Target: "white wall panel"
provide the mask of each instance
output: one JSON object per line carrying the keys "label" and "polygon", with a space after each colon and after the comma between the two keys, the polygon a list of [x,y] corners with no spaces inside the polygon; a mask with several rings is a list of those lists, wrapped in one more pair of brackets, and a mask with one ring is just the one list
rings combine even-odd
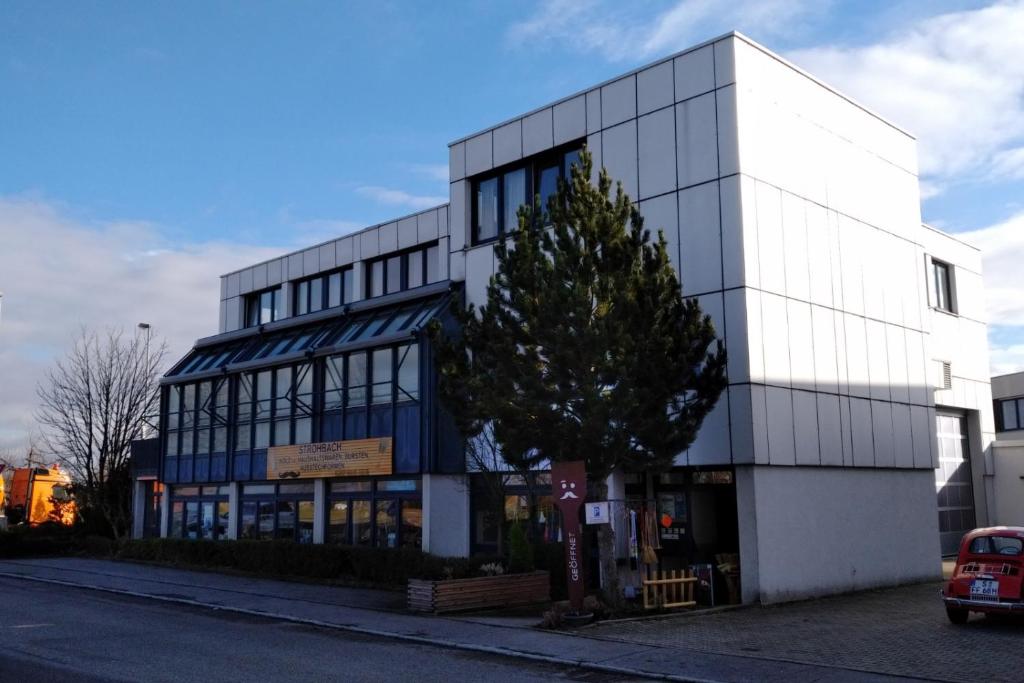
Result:
{"label": "white wall panel", "polygon": [[553,113],[551,107],[532,114],[523,120],[522,127],[522,150],[523,156],[529,156],[551,148],[553,144]]}
{"label": "white wall panel", "polygon": [[849,467],[854,465],[854,460],[853,437],[851,398],[847,396],[839,396],[841,433],[840,435],[843,452],[843,465]]}
{"label": "white wall panel", "polygon": [[705,465],[718,465],[731,463],[729,416],[729,409],[727,395],[724,391],[720,399],[705,418],[694,442],[688,450],[688,464],[692,466]]}
{"label": "white wall panel", "polygon": [[796,465],[821,465],[821,457],[819,453],[819,436],[816,394],[812,392],[795,390],[792,393],[793,401],[795,448]]}
{"label": "white wall panel", "polygon": [[626,123],[604,130],[602,134],[602,161],[604,166],[608,171],[613,181],[613,194],[616,181],[621,181],[625,192],[633,199],[638,198],[637,137],[637,128],[635,119]]}
{"label": "white wall panel", "polygon": [[237,297],[240,293],[240,274],[236,272],[225,276],[226,286],[226,294],[225,298]]}
{"label": "white wall panel", "polygon": [[789,345],[791,380],[794,388],[813,391],[816,387],[815,372],[815,357],[810,304],[792,299],[787,299],[787,317],[789,329]]}
{"label": "white wall panel", "polygon": [[745,133],[738,128],[736,86],[729,86],[715,92],[718,121],[718,137],[719,173],[722,177],[739,173],[739,154],[740,138]]}
{"label": "white wall panel", "polygon": [[[302,253],[294,253],[287,256],[287,274],[286,279],[292,279],[301,278],[304,274],[304,261]],[[374,238],[376,238],[376,230],[373,231]]]}
{"label": "white wall panel", "polygon": [[781,207],[781,195],[778,189],[758,181],[755,185],[755,199],[757,222],[757,239],[759,259],[760,286],[763,290],[783,295],[785,294],[785,261]]}
{"label": "white wall panel", "polygon": [[888,371],[891,396],[893,401],[905,403],[910,401],[909,383],[908,376],[906,339],[904,329],[895,325],[886,325],[886,337],[888,361]]}
{"label": "white wall panel", "polygon": [[471,138],[466,141],[466,176],[472,176],[490,170],[493,164],[492,157],[492,133],[490,131]]}
{"label": "white wall panel", "polygon": [[319,253],[319,267],[321,271],[332,269],[337,265],[335,243],[332,241],[320,246],[318,249]]}
{"label": "white wall panel", "polygon": [[807,225],[804,199],[786,192],[782,192],[782,203],[783,243],[785,259],[786,296],[806,301],[810,301],[810,295],[807,232]]}
{"label": "white wall panel", "polygon": [[601,94],[599,89],[593,90],[585,93],[587,126],[586,131],[588,135],[602,130],[601,113]]}
{"label": "white wall panel", "polygon": [[871,402],[865,399],[850,397],[850,404],[853,456],[853,465],[857,467],[874,467],[873,428],[871,410]]}
{"label": "white wall panel", "polygon": [[764,385],[750,385],[751,389],[752,428],[754,447],[754,461],[758,464],[767,464],[771,463],[768,435],[767,393]]}
{"label": "white wall panel", "polygon": [[243,309],[241,297],[230,297],[224,302],[225,314],[225,331],[228,332],[240,329],[242,328],[242,323]]}
{"label": "white wall panel", "polygon": [[717,112],[714,92],[675,105],[676,121],[678,172],[679,187],[685,187],[717,178],[719,174],[718,167]]}
{"label": "white wall panel", "polygon": [[380,226],[379,231],[379,243],[380,253],[384,254],[398,250],[398,227],[397,223],[388,223]]}
{"label": "white wall panel", "polygon": [[577,139],[585,137],[587,133],[587,123],[586,100],[585,96],[581,95],[555,105],[553,109],[553,130],[554,144],[559,145]]}
{"label": "white wall panel", "polygon": [[378,230],[369,230],[359,234],[360,252],[360,258],[363,259],[373,258],[380,254],[379,235]]}
{"label": "white wall panel", "polygon": [[254,288],[253,284],[254,280],[252,268],[248,268],[239,272],[239,293],[243,295],[252,292]]}
{"label": "white wall panel", "polygon": [[709,45],[696,50],[688,52],[675,59],[675,95],[678,102],[710,91],[715,88],[715,57],[713,45]]}
{"label": "white wall panel", "polygon": [[[440,211],[431,211],[417,215],[416,230],[416,243],[423,243],[439,238],[439,229]],[[402,241],[400,234],[400,242]]]}
{"label": "white wall panel", "polygon": [[768,429],[768,437],[770,464],[775,465],[794,465],[796,461],[793,420],[793,404],[790,390],[768,386],[766,390],[766,398]]}
{"label": "white wall panel", "polygon": [[670,60],[641,71],[637,75],[637,95],[638,115],[643,115],[674,103],[673,62]]}
{"label": "white wall panel", "polygon": [[678,204],[676,194],[672,193],[653,198],[640,203],[639,208],[644,218],[644,227],[651,232],[652,241],[657,239],[658,232],[663,231],[667,245],[668,255],[678,276],[680,269],[680,245],[678,223]]}
{"label": "white wall panel", "polygon": [[885,324],[869,319],[865,321],[868,357],[868,365],[870,388],[870,398],[877,400],[887,400],[891,398],[889,383],[889,370]]}
{"label": "white wall panel", "polygon": [[843,273],[842,252],[840,247],[839,218],[836,211],[826,210],[825,227],[827,231],[833,307],[840,310],[845,309],[843,285]]}
{"label": "white wall panel", "polygon": [[885,304],[885,284],[888,280],[886,270],[888,266],[886,253],[889,246],[885,234],[876,229],[868,227],[860,232],[864,239],[862,267],[865,316],[879,320],[887,320]]}
{"label": "white wall panel", "polygon": [[678,193],[679,205],[680,257],[682,267],[683,293],[694,294],[722,289],[722,260],[718,189],[717,181],[683,190]]}
{"label": "white wall panel", "polygon": [[910,405],[891,403],[895,454],[895,466],[909,468],[914,466],[914,450],[912,434],[911,414]]}
{"label": "white wall panel", "polygon": [[451,251],[457,251],[463,249],[467,241],[469,226],[469,202],[470,184],[467,180],[450,184],[450,205],[449,214],[451,243],[450,247]]}
{"label": "white wall panel", "polygon": [[466,162],[465,153],[465,142],[460,142],[449,147],[449,182],[460,180],[465,177]]}
{"label": "white wall panel", "polygon": [[676,190],[675,120],[672,109],[662,109],[638,119],[639,151],[639,198],[644,199]]}
{"label": "white wall panel", "polygon": [[[256,290],[262,289],[268,286],[267,276],[268,272],[267,263],[262,263],[253,267],[253,289]],[[333,242],[330,247],[333,251]]]}
{"label": "white wall panel", "polygon": [[787,319],[787,300],[783,297],[768,293],[762,293],[761,298],[762,330],[761,342],[764,350],[764,382],[788,387],[791,383],[789,325]]}
{"label": "white wall panel", "polygon": [[[741,176],[733,176],[719,180],[719,188],[721,219],[723,274],[723,288],[729,288],[745,286],[745,259],[747,255],[744,240],[744,216],[748,216],[748,222],[753,226],[755,216],[751,184],[745,185],[745,192],[741,192]],[[756,262],[756,247],[752,255]]]}
{"label": "white wall panel", "polygon": [[935,423],[930,419],[928,408],[920,406],[911,406],[911,425],[913,445],[913,466],[920,468],[928,468],[932,466],[931,444],[934,437]]}
{"label": "white wall panel", "polygon": [[843,466],[842,426],[840,415],[840,401],[838,396],[819,393],[815,395],[817,404],[818,430],[821,464],[827,466]]}
{"label": "white wall panel", "polygon": [[843,309],[848,312],[863,315],[864,311],[864,301],[863,270],[862,261],[867,254],[866,245],[868,241],[867,228],[861,224],[840,215],[838,219],[838,231],[841,265]]}
{"label": "white wall panel", "polygon": [[636,114],[636,76],[628,76],[601,88],[602,124],[604,128],[614,126],[627,120],[635,118]]}
{"label": "white wall panel", "polygon": [[312,275],[316,273],[320,270],[319,259],[319,250],[315,248],[306,250],[302,253],[303,267],[303,275]]}
{"label": "white wall panel", "polygon": [[750,376],[752,382],[766,382],[765,363],[765,345],[763,339],[764,323],[763,325],[762,293],[754,288],[741,290],[744,294],[746,308],[747,324],[746,330],[747,338],[747,346],[749,350]]}
{"label": "white wall panel", "polygon": [[601,131],[596,133],[589,134],[587,138],[586,145],[592,156],[591,182],[596,186],[598,183],[600,173],[604,166],[603,162],[602,135]]}
{"label": "white wall panel", "polygon": [[468,250],[466,254],[466,304],[472,303],[479,307],[487,302],[486,291],[490,278],[494,273],[493,245],[489,244]]}
{"label": "white wall panel", "polygon": [[849,365],[847,347],[846,321],[843,313],[839,311],[834,311],[835,348],[839,393],[844,394],[850,394]]}
{"label": "white wall panel", "polygon": [[715,83],[718,88],[735,82],[736,78],[735,69],[734,44],[738,41],[734,36],[729,36],[713,44],[714,52],[714,57]]}
{"label": "white wall panel", "polygon": [[346,237],[335,242],[336,252],[336,259],[337,265],[347,265],[351,263],[355,260],[354,255],[354,249],[355,237]]}
{"label": "white wall panel", "polygon": [[809,275],[809,294],[811,302],[824,306],[832,307],[834,305],[831,261],[826,209],[816,204],[805,201],[806,219],[806,253]]}
{"label": "white wall panel", "polygon": [[517,120],[493,130],[493,166],[500,166],[522,158],[523,154],[522,133],[522,120]]}
{"label": "white wall panel", "polygon": [[[725,324],[727,356],[728,365],[727,370],[729,381],[733,383],[750,381],[750,356],[752,352],[761,353],[760,347],[755,350],[750,348],[748,340],[748,326],[746,300],[746,289],[734,289],[724,291]],[[717,329],[720,338],[724,330]],[[759,314],[756,319],[760,319]]]}
{"label": "white wall panel", "polygon": [[399,249],[404,249],[415,246],[418,242],[418,225],[423,216],[433,216],[435,226],[436,224],[436,211],[429,211],[424,214],[408,217],[399,221],[397,227],[397,243]]}
{"label": "white wall panel", "polygon": [[811,306],[811,317],[813,336],[813,356],[815,387],[820,391],[835,393],[839,392],[839,381],[835,335],[835,315],[832,309],[816,306]]}
{"label": "white wall panel", "polygon": [[874,438],[875,462],[875,467],[894,467],[896,462],[891,403],[872,400],[871,409]]}
{"label": "white wall panel", "polygon": [[[734,464],[750,464],[754,462],[754,424],[752,406],[751,386],[747,384],[729,386],[727,390],[730,409],[730,423],[732,456]],[[763,411],[763,397],[762,400],[762,413]]]}

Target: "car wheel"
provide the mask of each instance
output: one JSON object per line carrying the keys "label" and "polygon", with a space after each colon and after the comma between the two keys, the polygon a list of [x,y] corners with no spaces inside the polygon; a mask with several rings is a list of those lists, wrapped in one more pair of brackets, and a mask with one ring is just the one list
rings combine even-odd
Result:
{"label": "car wheel", "polygon": [[957,625],[961,625],[966,623],[970,612],[966,609],[962,608],[946,607],[946,612],[950,622]]}

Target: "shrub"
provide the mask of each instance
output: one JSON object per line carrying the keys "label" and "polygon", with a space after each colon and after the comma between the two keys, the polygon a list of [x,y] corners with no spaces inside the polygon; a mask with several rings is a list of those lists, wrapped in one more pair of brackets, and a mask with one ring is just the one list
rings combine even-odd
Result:
{"label": "shrub", "polygon": [[509,537],[509,567],[510,573],[520,573],[533,571],[535,567],[533,548],[529,542],[523,525],[516,523],[510,526]]}
{"label": "shrub", "polygon": [[114,542],[109,538],[83,534],[62,525],[53,523],[45,523],[35,527],[16,526],[0,534],[0,559],[9,559],[35,557],[68,556],[82,555],[95,556],[109,556],[113,554]]}
{"label": "shrub", "polygon": [[177,539],[142,539],[129,541],[122,545],[118,554],[119,558],[193,567],[236,570],[268,576],[326,580],[346,580],[403,587],[410,578],[432,579],[461,578],[481,575],[480,566],[497,561],[494,557],[448,558],[433,556],[413,548],[380,548],[318,544],[300,544],[290,541],[225,540],[221,541]]}

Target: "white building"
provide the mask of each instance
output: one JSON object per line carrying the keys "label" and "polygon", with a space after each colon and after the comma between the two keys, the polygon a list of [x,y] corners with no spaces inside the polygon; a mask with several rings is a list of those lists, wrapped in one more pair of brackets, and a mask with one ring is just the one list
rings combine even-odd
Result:
{"label": "white building", "polygon": [[[938,577],[940,552],[963,530],[993,517],[992,419],[978,251],[921,223],[916,144],[909,134],[741,35],[725,35],[450,144],[450,203],[223,276],[220,334],[204,340],[167,375],[159,479],[172,487],[162,500],[162,534],[291,536],[300,540],[419,544],[431,552],[456,555],[490,547],[494,523],[435,404],[429,350],[408,316],[443,316],[448,295],[480,303],[495,267],[494,246],[519,202],[546,191],[584,144],[639,205],[651,229],[663,229],[685,289],[711,315],[729,351],[729,386],[693,444],[668,475],[623,474],[612,479],[614,497],[630,505],[672,510],[673,525],[662,533],[662,561],[670,567],[738,552],[743,600],[767,602]],[[277,484],[267,481],[267,450],[293,443],[322,443],[370,436],[395,439],[392,466],[374,476],[320,478]],[[529,516],[541,535],[554,533],[549,503],[529,504],[525,490],[511,493],[504,509]],[[334,393],[352,390],[356,403],[334,409]],[[389,413],[366,397],[366,386],[376,384]],[[424,360],[405,371],[409,346]],[[400,414],[416,404],[417,416],[401,423]],[[400,376],[418,382],[411,395]]]}
{"label": "white building", "polygon": [[994,481],[997,523],[1012,526],[1024,526],[1024,371],[991,378],[992,392],[997,433],[993,448],[995,474]]}

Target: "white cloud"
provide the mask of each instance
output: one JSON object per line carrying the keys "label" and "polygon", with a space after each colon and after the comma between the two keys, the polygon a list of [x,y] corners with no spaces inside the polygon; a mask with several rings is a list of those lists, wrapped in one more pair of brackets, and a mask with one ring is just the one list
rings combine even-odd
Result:
{"label": "white cloud", "polygon": [[447,196],[434,196],[414,195],[402,190],[375,186],[361,186],[356,188],[356,192],[384,204],[404,206],[417,210],[425,209],[449,202]]}
{"label": "white cloud", "polygon": [[999,152],[993,157],[992,172],[992,176],[996,178],[1005,178],[1017,180],[1024,179],[1024,147],[1017,147],[1012,149],[1007,149]]}
{"label": "white cloud", "polygon": [[990,341],[990,369],[993,376],[1007,374],[1024,371],[1024,343],[1020,344],[1011,344],[1006,346],[1002,346],[993,341]]}
{"label": "white cloud", "polygon": [[3,308],[0,323],[0,450],[23,445],[34,427],[35,387],[46,369],[64,353],[83,324],[92,328],[117,327],[131,335],[139,321],[151,323],[155,337],[167,339],[170,356],[182,356],[197,338],[217,332],[220,274],[281,254],[285,249],[219,242],[168,245],[154,225],[138,222],[94,224],[77,221],[59,208],[42,201],[0,198],[0,289],[3,293]]}
{"label": "white cloud", "polygon": [[933,188],[954,177],[988,177],[994,173],[1020,173],[1024,159],[1012,151],[1024,138],[1024,2],[1017,0],[974,10],[943,14],[922,20],[907,28],[894,30],[884,41],[851,48],[826,46],[789,52],[786,57],[858,100],[918,136],[921,173],[933,179]]}
{"label": "white cloud", "polygon": [[505,41],[514,46],[532,46],[542,42],[564,46],[582,52],[594,52],[611,61],[648,58],[684,49],[692,44],[735,29],[755,31],[762,40],[796,31],[805,17],[825,10],[829,3],[798,0],[679,0],[671,4],[645,2],[625,3],[591,0],[549,0],[539,3],[534,14],[508,28]]}
{"label": "white cloud", "polygon": [[427,178],[447,185],[450,179],[449,166],[446,164],[409,164],[408,167],[411,171],[419,175]]}
{"label": "white cloud", "polygon": [[1024,211],[998,224],[971,232],[959,233],[956,236],[981,249],[989,322],[994,325],[1013,326],[1024,326],[1024,276],[1020,275],[1024,263]]}

